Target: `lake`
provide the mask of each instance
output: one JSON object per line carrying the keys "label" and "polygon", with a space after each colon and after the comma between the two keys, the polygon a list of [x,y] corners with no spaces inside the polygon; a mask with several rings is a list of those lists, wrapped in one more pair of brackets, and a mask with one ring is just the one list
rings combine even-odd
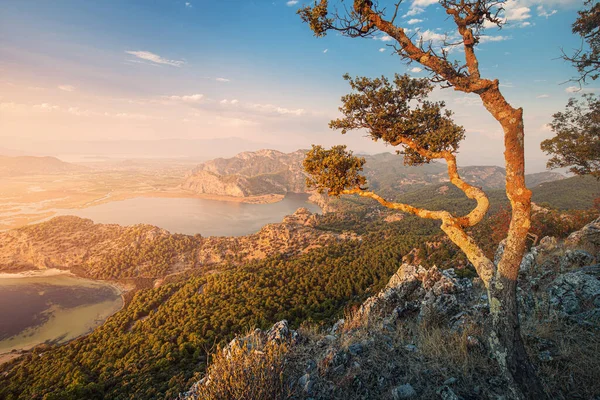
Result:
{"label": "lake", "polygon": [[118,289],[108,284],[81,279],[65,275],[11,278],[0,277],[0,354],[9,352],[14,349],[26,349],[41,343],[62,343],[92,331],[124,305]]}
{"label": "lake", "polygon": [[73,215],[90,219],[97,223],[112,223],[122,225],[132,225],[141,223],[154,225],[174,233],[180,233],[192,235],[198,233],[204,236],[240,236],[255,233],[263,226],[270,223],[281,222],[284,216],[292,214],[300,207],[305,207],[314,213],[322,210],[315,204],[308,202],[308,195],[302,194],[289,194],[281,201],[269,204],[253,204],[193,198],[146,198],[142,197],[119,201],[115,201],[82,209],[56,210],[59,215]]}

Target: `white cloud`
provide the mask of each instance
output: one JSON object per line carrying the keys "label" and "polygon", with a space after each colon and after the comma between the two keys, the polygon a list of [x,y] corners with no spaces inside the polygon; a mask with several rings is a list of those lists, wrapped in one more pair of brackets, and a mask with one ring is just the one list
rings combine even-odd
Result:
{"label": "white cloud", "polygon": [[505,17],[507,21],[511,22],[516,21],[523,21],[531,18],[531,13],[530,15],[531,10],[529,7],[525,6],[518,0],[507,0],[504,4],[505,13]]}
{"label": "white cloud", "polygon": [[41,104],[35,105],[32,107],[36,110],[47,111],[55,111],[60,109],[60,107],[56,105],[54,105],[47,103],[43,103]]}
{"label": "white cloud", "polygon": [[186,8],[192,8],[192,4],[190,2],[186,2],[185,5]]}
{"label": "white cloud", "polygon": [[415,19],[411,19],[406,22],[410,25],[416,24],[424,21],[421,19],[413,18]]}
{"label": "white cloud", "polygon": [[422,70],[423,69],[418,67],[414,67],[409,71],[415,73],[420,73]]}
{"label": "white cloud", "polygon": [[541,94],[543,95],[539,95],[535,98],[541,99],[545,98],[549,98],[551,96],[547,94]]}
{"label": "white cloud", "polygon": [[423,32],[419,32],[423,41],[434,41],[441,42],[445,40],[446,39],[446,35],[440,34],[430,30],[427,30]]}
{"label": "white cloud", "polygon": [[[410,17],[423,13],[428,6],[433,5],[439,3],[439,0],[412,0],[412,2],[409,8],[409,11],[402,17],[405,18]],[[414,22],[412,23],[416,23],[418,22]]]}
{"label": "white cloud", "polygon": [[175,101],[179,101],[187,103],[197,103],[202,101],[205,95],[201,94],[191,94],[193,95],[175,96],[169,96],[168,99]]}
{"label": "white cloud", "polygon": [[291,7],[292,6],[296,5],[299,2],[296,0],[289,0],[291,1],[288,1],[287,0],[286,5]]}
{"label": "white cloud", "polygon": [[507,40],[509,39],[509,37],[500,35],[496,36],[481,36],[479,39],[480,43],[495,42],[497,42]]}
{"label": "white cloud", "polygon": [[379,52],[384,52],[387,50],[385,48],[381,48],[380,47]]}
{"label": "white cloud", "polygon": [[288,115],[300,116],[306,114],[306,111],[303,109],[290,109],[269,104],[265,104],[251,103],[253,104],[248,104],[248,108],[269,114]]}
{"label": "white cloud", "polygon": [[217,81],[220,82],[230,82],[230,79],[219,77],[218,77],[214,79]]}
{"label": "white cloud", "polygon": [[149,61],[156,64],[170,65],[171,66],[179,67],[185,63],[184,61],[170,60],[164,58],[154,53],[146,51],[125,51],[125,53],[132,55],[143,60]]}
{"label": "white cloud", "polygon": [[425,11],[423,8],[417,7],[411,7],[409,10],[403,17],[404,18],[418,15],[424,12]]}
{"label": "white cloud", "polygon": [[412,5],[411,3],[411,8],[417,7],[422,8],[424,8],[434,4],[436,4],[440,1],[436,0],[413,0]]}
{"label": "white cloud", "polygon": [[550,11],[546,11],[542,5],[539,5],[537,8],[537,12],[539,16],[543,17],[548,18],[553,15],[554,15],[559,11],[555,9]]}
{"label": "white cloud", "polygon": [[581,91],[581,88],[576,86],[570,86],[565,89],[565,92],[570,93],[575,93]]}
{"label": "white cloud", "polygon": [[328,52],[328,49],[326,49],[324,50],[323,51],[324,54]]}
{"label": "white cloud", "polygon": [[61,85],[57,88],[63,91],[72,92],[76,89],[74,86],[70,85]]}
{"label": "white cloud", "polygon": [[393,39],[392,37],[388,35],[383,35],[385,36],[378,37],[374,37],[375,40],[380,40],[384,42],[392,41]]}
{"label": "white cloud", "polygon": [[230,100],[224,99],[220,101],[220,104],[225,105],[235,105],[239,103],[240,102],[236,99],[234,99]]}

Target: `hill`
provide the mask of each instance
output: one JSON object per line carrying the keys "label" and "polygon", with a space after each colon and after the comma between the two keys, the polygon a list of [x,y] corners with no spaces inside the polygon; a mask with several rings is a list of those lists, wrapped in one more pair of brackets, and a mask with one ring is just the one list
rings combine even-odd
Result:
{"label": "hill", "polygon": [[584,209],[588,208],[596,201],[600,198],[600,181],[590,176],[576,176],[562,180],[550,182],[544,182],[537,186],[533,190],[533,201],[540,204],[547,203],[556,208],[561,209]]}
{"label": "hill", "polygon": [[[184,189],[197,193],[243,197],[271,194],[284,194],[288,192],[305,192],[305,174],[302,167],[305,151],[301,150],[288,154],[273,150],[262,150],[254,152],[243,152],[230,159],[220,158],[202,163],[192,170],[182,185]],[[413,190],[418,186],[448,182],[446,165],[435,161],[421,166],[405,166],[403,156],[390,153],[381,153],[374,155],[362,155],[366,160],[364,172],[370,188],[388,196]],[[489,189],[499,189],[505,186],[505,169],[495,166],[467,166],[459,169],[462,176],[469,183]],[[528,184],[533,187],[539,183],[563,179],[563,175],[551,172],[543,172],[526,176]]]}
{"label": "hill", "polygon": [[[147,399],[172,398],[184,390],[203,373],[208,355],[216,345],[252,327],[263,328],[285,317],[296,327],[304,321],[329,321],[338,317],[348,303],[359,303],[371,293],[381,288],[400,264],[402,256],[436,229],[427,224],[420,226],[411,218],[395,226],[386,226],[384,230],[375,230],[360,240],[324,240],[328,235],[333,238],[340,237],[309,225],[313,223],[302,212],[285,222],[285,235],[292,236],[309,228],[315,236],[304,241],[296,241],[298,252],[288,248],[278,248],[261,259],[241,261],[235,266],[229,261],[218,267],[200,264],[186,274],[167,277],[161,285],[137,292],[126,308],[109,319],[91,334],[62,346],[39,346],[30,353],[0,367],[0,398],[12,399],[123,398]],[[243,248],[259,248],[275,241],[267,231]],[[241,243],[235,242],[229,248],[233,257],[239,254]],[[212,253],[227,243],[219,241]],[[108,229],[89,227],[85,229]]]}
{"label": "hill", "polygon": [[[403,263],[384,288],[333,324],[325,327],[303,326],[296,330],[283,319],[265,331],[257,330],[247,335],[237,337],[215,355],[205,377],[179,396],[180,400],[210,400],[239,398],[240,393],[248,394],[248,398],[331,399],[441,399],[446,400],[515,398],[486,349],[485,319],[488,312],[485,288],[480,281],[459,277],[453,269],[441,271],[434,266],[427,268],[415,264]],[[521,323],[527,349],[542,381],[553,399],[596,398],[600,392],[598,346],[597,330],[600,326],[600,267],[595,264],[600,246],[600,218],[561,241],[549,237],[526,255],[519,282],[519,296]]]}
{"label": "hill", "polygon": [[54,157],[16,156],[18,157],[0,156],[0,176],[6,177],[28,175],[42,175],[51,174],[78,173],[87,171],[88,168],[64,162]]}
{"label": "hill", "polygon": [[220,158],[203,163],[194,169],[182,185],[183,188],[200,194],[209,194],[242,197],[271,194],[284,194],[288,192],[301,192],[305,191],[302,169],[303,151],[286,154],[275,150],[262,150],[255,152],[243,152],[230,159]]}

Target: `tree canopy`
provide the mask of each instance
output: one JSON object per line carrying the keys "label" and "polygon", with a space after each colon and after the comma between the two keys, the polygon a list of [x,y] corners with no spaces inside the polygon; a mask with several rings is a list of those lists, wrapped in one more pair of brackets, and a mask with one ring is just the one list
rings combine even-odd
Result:
{"label": "tree canopy", "polygon": [[553,138],[545,140],[541,143],[541,149],[552,157],[547,164],[548,168],[570,167],[569,171],[577,175],[592,175],[600,180],[600,99],[591,94],[584,94],[580,100],[572,98],[568,101],[565,111],[555,113],[550,124],[552,131],[556,134]]}
{"label": "tree canopy", "polygon": [[571,55],[563,54],[564,59],[571,62],[576,68],[580,75],[579,80],[585,82],[587,78],[595,80],[600,76],[600,3],[595,0],[585,0],[585,6],[589,7],[578,12],[579,16],[572,27],[573,33],[581,36],[583,42],[581,47]]}

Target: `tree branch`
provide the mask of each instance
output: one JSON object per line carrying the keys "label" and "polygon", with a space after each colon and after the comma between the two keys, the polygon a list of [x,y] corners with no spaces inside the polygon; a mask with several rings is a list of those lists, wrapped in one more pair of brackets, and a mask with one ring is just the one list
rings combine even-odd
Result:
{"label": "tree branch", "polygon": [[354,194],[376,200],[382,205],[387,208],[409,213],[425,219],[442,220],[441,228],[448,236],[465,254],[476,270],[478,275],[482,280],[486,287],[494,276],[496,269],[493,263],[484,253],[471,237],[467,235],[460,223],[460,219],[453,217],[449,211],[434,211],[416,207],[403,203],[389,202],[377,194],[371,191],[364,190],[360,188],[343,190],[340,194]]}
{"label": "tree branch", "polygon": [[475,225],[483,219],[489,208],[489,200],[485,192],[479,188],[473,186],[464,181],[459,175],[455,155],[448,151],[436,152],[432,152],[422,148],[413,141],[404,137],[400,137],[396,142],[390,143],[394,146],[402,144],[407,146],[424,157],[430,159],[444,159],[447,163],[448,169],[448,173],[451,183],[464,192],[467,197],[477,201],[477,205],[467,216],[463,217],[455,218],[458,224],[463,227],[470,227]]}

